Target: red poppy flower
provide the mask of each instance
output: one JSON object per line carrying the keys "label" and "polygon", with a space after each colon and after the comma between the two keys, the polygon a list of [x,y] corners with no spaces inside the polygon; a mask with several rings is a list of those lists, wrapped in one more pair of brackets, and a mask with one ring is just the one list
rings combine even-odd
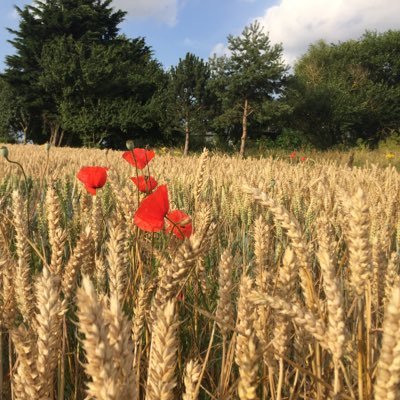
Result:
{"label": "red poppy flower", "polygon": [[179,302],[184,302],[185,298],[185,295],[183,291],[182,290],[178,293],[177,297],[176,297]]}
{"label": "red poppy flower", "polygon": [[90,194],[96,195],[96,189],[101,188],[105,185],[107,178],[107,174],[108,168],[95,166],[91,166],[87,167],[82,167],[78,173],[77,177],[80,181],[84,183],[85,187]]}
{"label": "red poppy flower", "polygon": [[297,155],[296,151],[293,151],[290,155],[289,157],[292,159],[294,159],[296,156]]}
{"label": "red poppy flower", "polygon": [[133,182],[138,188],[139,191],[143,193],[149,193],[153,191],[157,186],[157,182],[153,177],[149,176],[137,176],[139,177],[134,177],[130,178]]}
{"label": "red poppy flower", "polygon": [[147,165],[150,160],[154,158],[155,154],[154,151],[141,148],[136,148],[132,150],[134,151],[127,151],[123,153],[122,157],[128,162],[135,167],[136,167],[141,170]]}
{"label": "red poppy flower", "polygon": [[182,240],[186,237],[190,237],[192,233],[192,225],[190,216],[183,212],[179,210],[175,210],[167,214],[167,219],[166,232],[170,232],[178,238]]}
{"label": "red poppy flower", "polygon": [[142,200],[134,216],[134,223],[141,229],[148,232],[158,232],[162,230],[164,226],[164,219],[169,210],[169,205],[168,194],[166,185],[161,185],[151,194]]}
{"label": "red poppy flower", "polygon": [[304,162],[308,159],[306,158],[308,157],[305,156],[301,157],[300,161],[301,159],[301,162]]}
{"label": "red poppy flower", "polygon": [[166,185],[161,185],[151,194],[144,199],[140,204],[134,216],[134,223],[141,229],[148,232],[160,232],[164,227],[165,223],[164,219],[167,219],[166,231],[174,234],[177,238],[182,239],[185,237],[190,237],[192,230],[192,225],[190,217],[185,213],[179,210],[175,210],[169,213],[169,206],[168,193]]}

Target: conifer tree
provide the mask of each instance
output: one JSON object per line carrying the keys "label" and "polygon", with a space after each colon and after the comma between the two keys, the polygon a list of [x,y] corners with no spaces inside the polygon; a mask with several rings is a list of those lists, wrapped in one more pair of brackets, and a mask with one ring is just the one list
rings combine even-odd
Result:
{"label": "conifer tree", "polygon": [[228,35],[228,45],[229,55],[217,58],[211,59],[214,86],[222,105],[223,113],[221,117],[231,121],[241,120],[242,129],[240,151],[240,156],[244,157],[248,130],[248,119],[252,114],[260,111],[262,104],[267,101],[271,102],[279,96],[283,90],[287,68],[282,59],[283,47],[279,44],[272,45],[268,36],[257,21],[245,27],[240,36]]}
{"label": "conifer tree", "polygon": [[126,13],[120,10],[114,11],[111,5],[111,0],[35,0],[33,4],[22,8],[16,7],[20,20],[17,30],[8,29],[15,37],[9,42],[15,47],[15,54],[6,57],[6,69],[3,77],[17,95],[21,110],[20,115],[24,115],[25,119],[20,121],[25,135],[30,135],[32,139],[40,139],[37,135],[33,137],[33,132],[48,130],[53,134],[59,129],[60,121],[53,95],[47,92],[40,81],[43,74],[42,55],[44,47],[56,39],[68,38],[85,43],[107,43],[116,39],[118,32],[118,27]]}
{"label": "conifer tree", "polygon": [[184,156],[188,154],[190,143],[190,135],[193,127],[204,132],[207,125],[207,115],[210,96],[208,88],[208,83],[210,76],[210,70],[208,64],[198,57],[188,52],[184,59],[180,59],[178,65],[170,70],[170,108],[174,114],[178,129],[182,129],[185,134]]}

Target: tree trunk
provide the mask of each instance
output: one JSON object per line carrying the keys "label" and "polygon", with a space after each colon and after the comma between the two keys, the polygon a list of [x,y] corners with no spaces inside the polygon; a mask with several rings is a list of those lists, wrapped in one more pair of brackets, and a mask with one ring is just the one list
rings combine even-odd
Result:
{"label": "tree trunk", "polygon": [[27,135],[29,127],[29,124],[24,121],[19,123],[22,130],[23,134],[22,140],[23,144],[27,144]]}
{"label": "tree trunk", "polygon": [[60,147],[63,140],[64,134],[65,131],[63,130],[61,130],[61,134],[60,132],[58,143],[57,142],[56,146]]}
{"label": "tree trunk", "polygon": [[25,144],[28,142],[28,135],[29,123],[29,119],[27,118],[26,120],[22,115],[19,125],[22,130],[22,143]]}
{"label": "tree trunk", "polygon": [[25,144],[26,146],[27,142],[27,133],[28,127],[24,127],[23,132],[23,144]]}
{"label": "tree trunk", "polygon": [[185,122],[185,142],[184,151],[183,155],[186,156],[188,155],[190,140],[190,130],[188,118],[187,118]]}
{"label": "tree trunk", "polygon": [[58,140],[59,139],[60,127],[58,124],[51,124],[51,123],[49,124],[50,130],[50,141],[49,141],[52,146],[57,146]]}
{"label": "tree trunk", "polygon": [[240,157],[243,158],[245,154],[245,148],[247,136],[247,127],[248,107],[248,101],[249,100],[245,99],[244,104],[243,114],[242,121],[242,133],[241,140],[240,153]]}

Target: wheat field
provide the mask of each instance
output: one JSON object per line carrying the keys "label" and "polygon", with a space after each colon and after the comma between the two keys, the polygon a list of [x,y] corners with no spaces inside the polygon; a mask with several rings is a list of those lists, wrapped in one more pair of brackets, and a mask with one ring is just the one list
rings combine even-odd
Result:
{"label": "wheat field", "polygon": [[[18,400],[117,399],[147,400],[250,399],[400,399],[400,290],[399,267],[400,215],[400,176],[394,167],[353,167],[323,159],[298,162],[287,159],[240,159],[208,153],[184,158],[157,152],[149,167],[159,183],[168,185],[171,208],[183,210],[191,216],[194,233],[183,241],[165,233],[146,233],[133,224],[133,216],[143,198],[129,178],[135,175],[134,169],[120,157],[123,152],[10,145],[8,159],[0,158],[0,341],[2,360],[0,368],[1,398]],[[107,183],[92,197],[75,177],[81,167],[94,165],[109,167]]]}

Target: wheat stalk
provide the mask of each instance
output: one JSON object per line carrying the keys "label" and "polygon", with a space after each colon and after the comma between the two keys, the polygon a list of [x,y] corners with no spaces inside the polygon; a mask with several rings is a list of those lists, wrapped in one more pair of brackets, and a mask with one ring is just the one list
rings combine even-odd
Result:
{"label": "wheat stalk", "polygon": [[91,235],[90,228],[88,228],[82,232],[80,237],[67,264],[63,275],[61,287],[64,294],[64,299],[69,300],[72,294],[76,284],[77,277],[82,267],[82,269],[93,262],[94,252],[94,248],[93,241]]}
{"label": "wheat stalk", "polygon": [[377,378],[374,386],[375,394],[375,400],[394,400],[399,398],[400,394],[399,386],[400,380],[400,343],[398,339],[398,334],[400,327],[400,287],[393,288],[390,300],[386,307],[385,318],[383,324],[383,332],[382,346],[377,368]]}
{"label": "wheat stalk", "polygon": [[168,301],[164,307],[158,310],[152,337],[150,358],[149,363],[147,392],[146,399],[151,400],[172,400],[175,398],[174,389],[177,385],[177,381],[175,371],[177,360],[178,341],[177,340],[177,330],[178,324],[175,309],[175,301]]}
{"label": "wheat stalk", "polygon": [[32,320],[34,311],[35,300],[31,280],[31,275],[29,266],[30,258],[30,247],[27,240],[28,232],[26,209],[26,204],[19,192],[15,190],[12,195],[13,201],[13,217],[15,229],[16,248],[17,258],[17,265],[15,277],[15,289],[17,304],[24,320],[28,323]]}
{"label": "wheat stalk", "polygon": [[109,230],[110,236],[109,240],[107,244],[108,252],[107,257],[110,292],[110,297],[116,296],[122,306],[125,292],[126,281],[126,277],[128,266],[128,261],[127,257],[128,249],[128,245],[124,227],[122,222],[117,222],[114,226],[110,226]]}
{"label": "wheat stalk", "polygon": [[253,281],[245,274],[242,278],[240,286],[240,294],[238,304],[237,328],[239,332],[236,340],[235,361],[239,368],[239,372],[238,395],[241,400],[250,400],[257,399],[256,389],[257,390],[258,363],[259,355],[257,349],[256,338],[253,327],[254,321],[254,304],[248,299],[253,286]]}
{"label": "wheat stalk", "polygon": [[201,371],[201,367],[198,361],[194,360],[190,360],[186,365],[184,378],[185,392],[182,397],[182,400],[197,400],[196,387],[198,383],[200,376]]}
{"label": "wheat stalk", "polygon": [[234,308],[232,302],[233,279],[232,275],[233,267],[233,260],[229,250],[225,250],[221,256],[218,268],[219,270],[219,278],[218,282],[219,286],[218,293],[218,303],[216,311],[216,315],[219,327],[223,335],[227,337],[228,331],[228,326],[230,326],[234,317]]}
{"label": "wheat stalk", "polygon": [[53,397],[53,382],[58,360],[58,352],[60,344],[62,316],[64,311],[59,294],[59,277],[54,275],[46,268],[44,267],[42,275],[38,280],[36,284],[36,288],[37,310],[36,315],[37,337],[37,355],[36,368],[40,383],[40,398],[44,400],[46,399],[51,400]]}
{"label": "wheat stalk", "polygon": [[87,361],[85,364],[85,370],[91,381],[87,383],[87,392],[88,396],[98,400],[115,399],[119,399],[119,389],[116,374],[112,360],[113,350],[109,343],[108,337],[109,331],[105,318],[105,309],[104,302],[99,301],[93,285],[88,277],[84,276],[82,279],[82,285],[77,291],[77,298],[79,325],[79,329],[85,337],[82,341],[85,350]]}

